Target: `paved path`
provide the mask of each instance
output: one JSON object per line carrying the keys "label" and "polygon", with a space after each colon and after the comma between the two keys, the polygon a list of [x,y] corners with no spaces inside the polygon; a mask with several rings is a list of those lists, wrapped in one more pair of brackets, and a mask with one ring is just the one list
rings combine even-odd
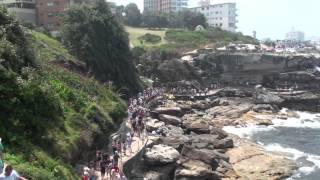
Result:
{"label": "paved path", "polygon": [[[122,172],[123,166],[126,162],[137,154],[144,146],[147,141],[147,137],[144,133],[141,137],[145,137],[144,138],[140,138],[135,135],[133,138],[132,144],[131,146],[132,152],[129,152],[131,151],[127,149],[126,154],[125,156],[122,152],[121,158],[119,160],[119,167]],[[107,176],[103,179],[102,179],[100,171],[95,171],[95,173],[98,178],[97,180],[110,180],[110,177],[107,177]],[[126,125],[129,130],[130,128],[130,124],[127,120]]]}

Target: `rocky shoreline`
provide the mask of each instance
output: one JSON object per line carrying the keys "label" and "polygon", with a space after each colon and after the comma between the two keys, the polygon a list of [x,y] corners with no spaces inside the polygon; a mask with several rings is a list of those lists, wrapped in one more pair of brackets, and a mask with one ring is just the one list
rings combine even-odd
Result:
{"label": "rocky shoreline", "polygon": [[230,179],[283,179],[292,176],[298,168],[298,165],[293,161],[286,158],[285,155],[275,153],[267,152],[259,145],[246,139],[242,139],[234,135],[228,134],[221,129],[225,126],[247,126],[248,124],[265,125],[265,126],[272,125],[272,119],[277,118],[286,119],[290,117],[297,117],[298,115],[292,111],[280,111],[281,108],[286,107],[286,99],[280,96],[265,91],[257,93],[258,92],[239,89],[233,89],[227,88],[218,90],[206,97],[197,97],[170,99],[158,98],[150,111],[150,116],[146,120],[146,129],[148,132],[149,141],[141,151],[124,165],[126,176],[130,179],[161,180],[183,180],[192,179],[199,180]]}

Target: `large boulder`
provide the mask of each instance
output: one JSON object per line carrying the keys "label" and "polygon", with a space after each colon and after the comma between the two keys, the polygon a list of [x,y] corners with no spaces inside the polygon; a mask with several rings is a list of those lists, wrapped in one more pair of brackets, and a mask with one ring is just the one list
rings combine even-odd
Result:
{"label": "large boulder", "polygon": [[147,119],[146,124],[146,130],[149,132],[156,131],[161,127],[165,126],[165,123],[160,121],[156,119]]}
{"label": "large boulder", "polygon": [[229,158],[225,155],[220,153],[213,150],[203,149],[197,149],[193,147],[185,145],[182,150],[181,154],[186,157],[188,157],[188,159],[199,160],[206,163],[207,164],[211,165],[214,170],[216,167],[217,169],[219,160],[229,161]]}
{"label": "large boulder", "polygon": [[205,120],[200,116],[193,114],[189,114],[182,117],[183,123],[182,122],[183,127],[187,129],[188,131],[192,131],[198,134],[209,134],[210,132],[210,127],[208,123],[209,122]]}
{"label": "large boulder", "polygon": [[159,117],[159,119],[167,124],[170,124],[176,126],[180,125],[182,121],[181,119],[175,116],[168,115],[164,114],[160,114]]}
{"label": "large boulder", "polygon": [[180,156],[179,152],[175,149],[169,146],[160,144],[159,145],[155,145],[151,148],[146,148],[146,151],[144,155],[144,159],[147,164],[152,165],[163,165],[172,163],[176,162],[179,158]]}
{"label": "large boulder", "polygon": [[188,138],[190,138],[190,142],[191,142],[193,146],[194,144],[199,145],[199,143],[203,144],[204,147],[210,149],[222,149],[233,148],[233,140],[228,138],[222,139],[218,139],[219,136],[217,135],[205,134],[201,134],[199,135],[192,135]]}
{"label": "large boulder", "polygon": [[218,180],[219,178],[212,170],[211,166],[200,161],[196,160],[186,160],[182,159],[184,160],[179,160],[178,163],[180,166],[176,169],[175,174],[175,180]]}
{"label": "large boulder", "polygon": [[244,114],[252,109],[253,106],[254,105],[246,102],[242,103],[236,104],[231,104],[227,106],[216,106],[207,110],[206,113],[210,115],[210,114],[214,116],[222,116],[233,119],[238,118],[239,118]]}
{"label": "large boulder", "polygon": [[297,168],[297,165],[291,160],[286,159],[285,157],[280,155],[269,153],[264,150],[260,147],[246,140],[239,139],[235,140],[237,144],[237,147],[230,149],[227,153],[230,159],[230,163],[231,163],[235,172],[242,178],[239,179],[274,179],[272,180],[279,179],[284,179],[290,177],[294,172]]}
{"label": "large boulder", "polygon": [[179,107],[159,107],[154,110],[152,111],[155,113],[159,115],[162,114],[170,115],[175,116],[181,116],[182,112],[181,108]]}

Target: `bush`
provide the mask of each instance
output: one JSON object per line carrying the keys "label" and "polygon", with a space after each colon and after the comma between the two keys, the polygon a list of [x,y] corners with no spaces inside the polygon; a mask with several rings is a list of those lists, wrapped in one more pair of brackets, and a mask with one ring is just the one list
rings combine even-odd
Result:
{"label": "bush", "polygon": [[162,38],[160,36],[148,33],[144,34],[146,35],[140,36],[138,39],[141,41],[145,41],[143,42],[155,44],[161,42]]}

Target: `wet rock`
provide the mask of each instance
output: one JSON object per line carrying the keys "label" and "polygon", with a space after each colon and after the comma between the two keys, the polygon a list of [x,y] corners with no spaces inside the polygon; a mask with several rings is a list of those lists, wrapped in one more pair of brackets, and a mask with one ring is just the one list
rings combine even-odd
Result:
{"label": "wet rock", "polygon": [[176,162],[179,158],[180,156],[179,152],[175,149],[169,146],[164,145],[160,144],[161,145],[155,145],[151,148],[147,148],[145,153],[144,155],[144,159],[147,164],[154,165],[161,165],[168,164]]}
{"label": "wet rock", "polygon": [[175,174],[175,180],[215,180],[220,178],[212,171],[212,170],[211,166],[204,163],[200,161],[196,160],[179,160],[177,163],[181,165],[176,169]]}
{"label": "wet rock", "polygon": [[170,124],[176,126],[180,125],[182,121],[181,119],[175,116],[168,115],[164,114],[160,114],[159,117],[159,119],[167,124]]}

